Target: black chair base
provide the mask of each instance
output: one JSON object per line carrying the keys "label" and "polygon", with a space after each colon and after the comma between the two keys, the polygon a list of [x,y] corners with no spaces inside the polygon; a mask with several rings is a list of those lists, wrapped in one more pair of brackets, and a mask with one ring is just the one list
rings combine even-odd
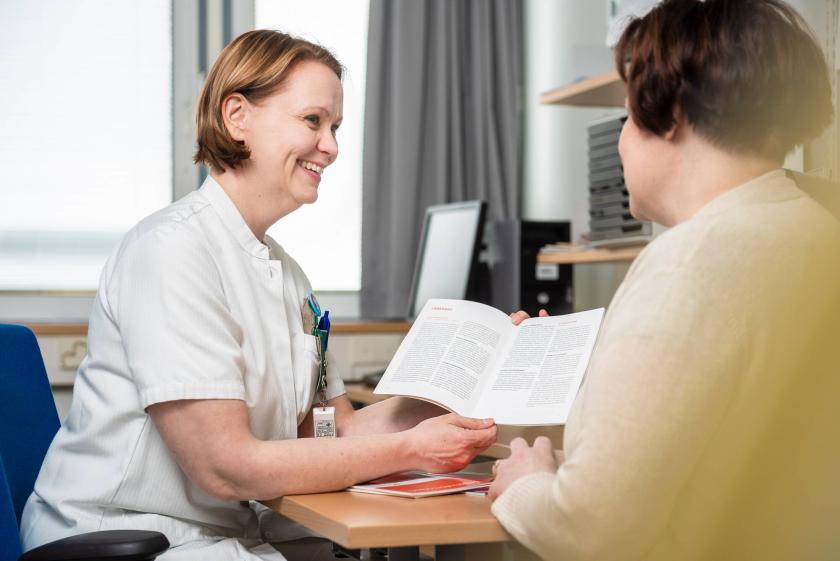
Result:
{"label": "black chair base", "polygon": [[164,535],[158,532],[138,530],[111,530],[80,534],[48,543],[27,552],[20,557],[19,561],[80,561],[85,560],[94,561],[151,561],[168,549],[170,544]]}

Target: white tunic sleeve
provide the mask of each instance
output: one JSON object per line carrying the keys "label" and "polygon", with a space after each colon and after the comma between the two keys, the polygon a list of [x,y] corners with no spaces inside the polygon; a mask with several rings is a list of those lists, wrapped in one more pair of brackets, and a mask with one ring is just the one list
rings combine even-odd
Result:
{"label": "white tunic sleeve", "polygon": [[107,298],[125,350],[131,376],[139,391],[143,408],[161,402],[184,399],[245,399],[243,382],[242,331],[227,305],[221,277],[209,249],[194,232],[175,227],[153,229],[127,241],[114,270]]}
{"label": "white tunic sleeve", "polygon": [[327,355],[328,359],[327,378],[327,384],[326,399],[330,400],[346,393],[346,391],[340,371],[336,361],[333,356],[332,352],[328,351]]}

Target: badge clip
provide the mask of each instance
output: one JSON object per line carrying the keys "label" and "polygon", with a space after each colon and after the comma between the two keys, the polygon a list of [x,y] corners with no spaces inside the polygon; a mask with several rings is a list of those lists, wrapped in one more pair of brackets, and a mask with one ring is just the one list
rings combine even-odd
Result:
{"label": "badge clip", "polygon": [[331,406],[326,407],[316,407],[313,409],[314,435],[317,438],[334,438],[338,435],[336,434],[335,413],[335,408]]}

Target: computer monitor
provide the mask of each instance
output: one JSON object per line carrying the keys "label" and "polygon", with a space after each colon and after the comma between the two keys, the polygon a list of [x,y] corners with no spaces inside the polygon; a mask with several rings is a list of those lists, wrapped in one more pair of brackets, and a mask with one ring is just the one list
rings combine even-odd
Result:
{"label": "computer monitor", "polygon": [[408,319],[415,318],[430,298],[468,299],[478,268],[478,256],[481,246],[486,208],[484,201],[470,201],[466,202],[431,206],[426,209],[409,300]]}

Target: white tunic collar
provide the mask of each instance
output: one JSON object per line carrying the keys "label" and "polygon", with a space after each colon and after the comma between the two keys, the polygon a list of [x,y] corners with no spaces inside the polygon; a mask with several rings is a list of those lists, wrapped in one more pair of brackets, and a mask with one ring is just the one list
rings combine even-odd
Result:
{"label": "white tunic collar", "polygon": [[246,251],[258,259],[270,260],[270,255],[268,246],[257,239],[228,195],[223,189],[212,177],[208,175],[199,191],[208,201],[221,218],[223,222],[233,236]]}

